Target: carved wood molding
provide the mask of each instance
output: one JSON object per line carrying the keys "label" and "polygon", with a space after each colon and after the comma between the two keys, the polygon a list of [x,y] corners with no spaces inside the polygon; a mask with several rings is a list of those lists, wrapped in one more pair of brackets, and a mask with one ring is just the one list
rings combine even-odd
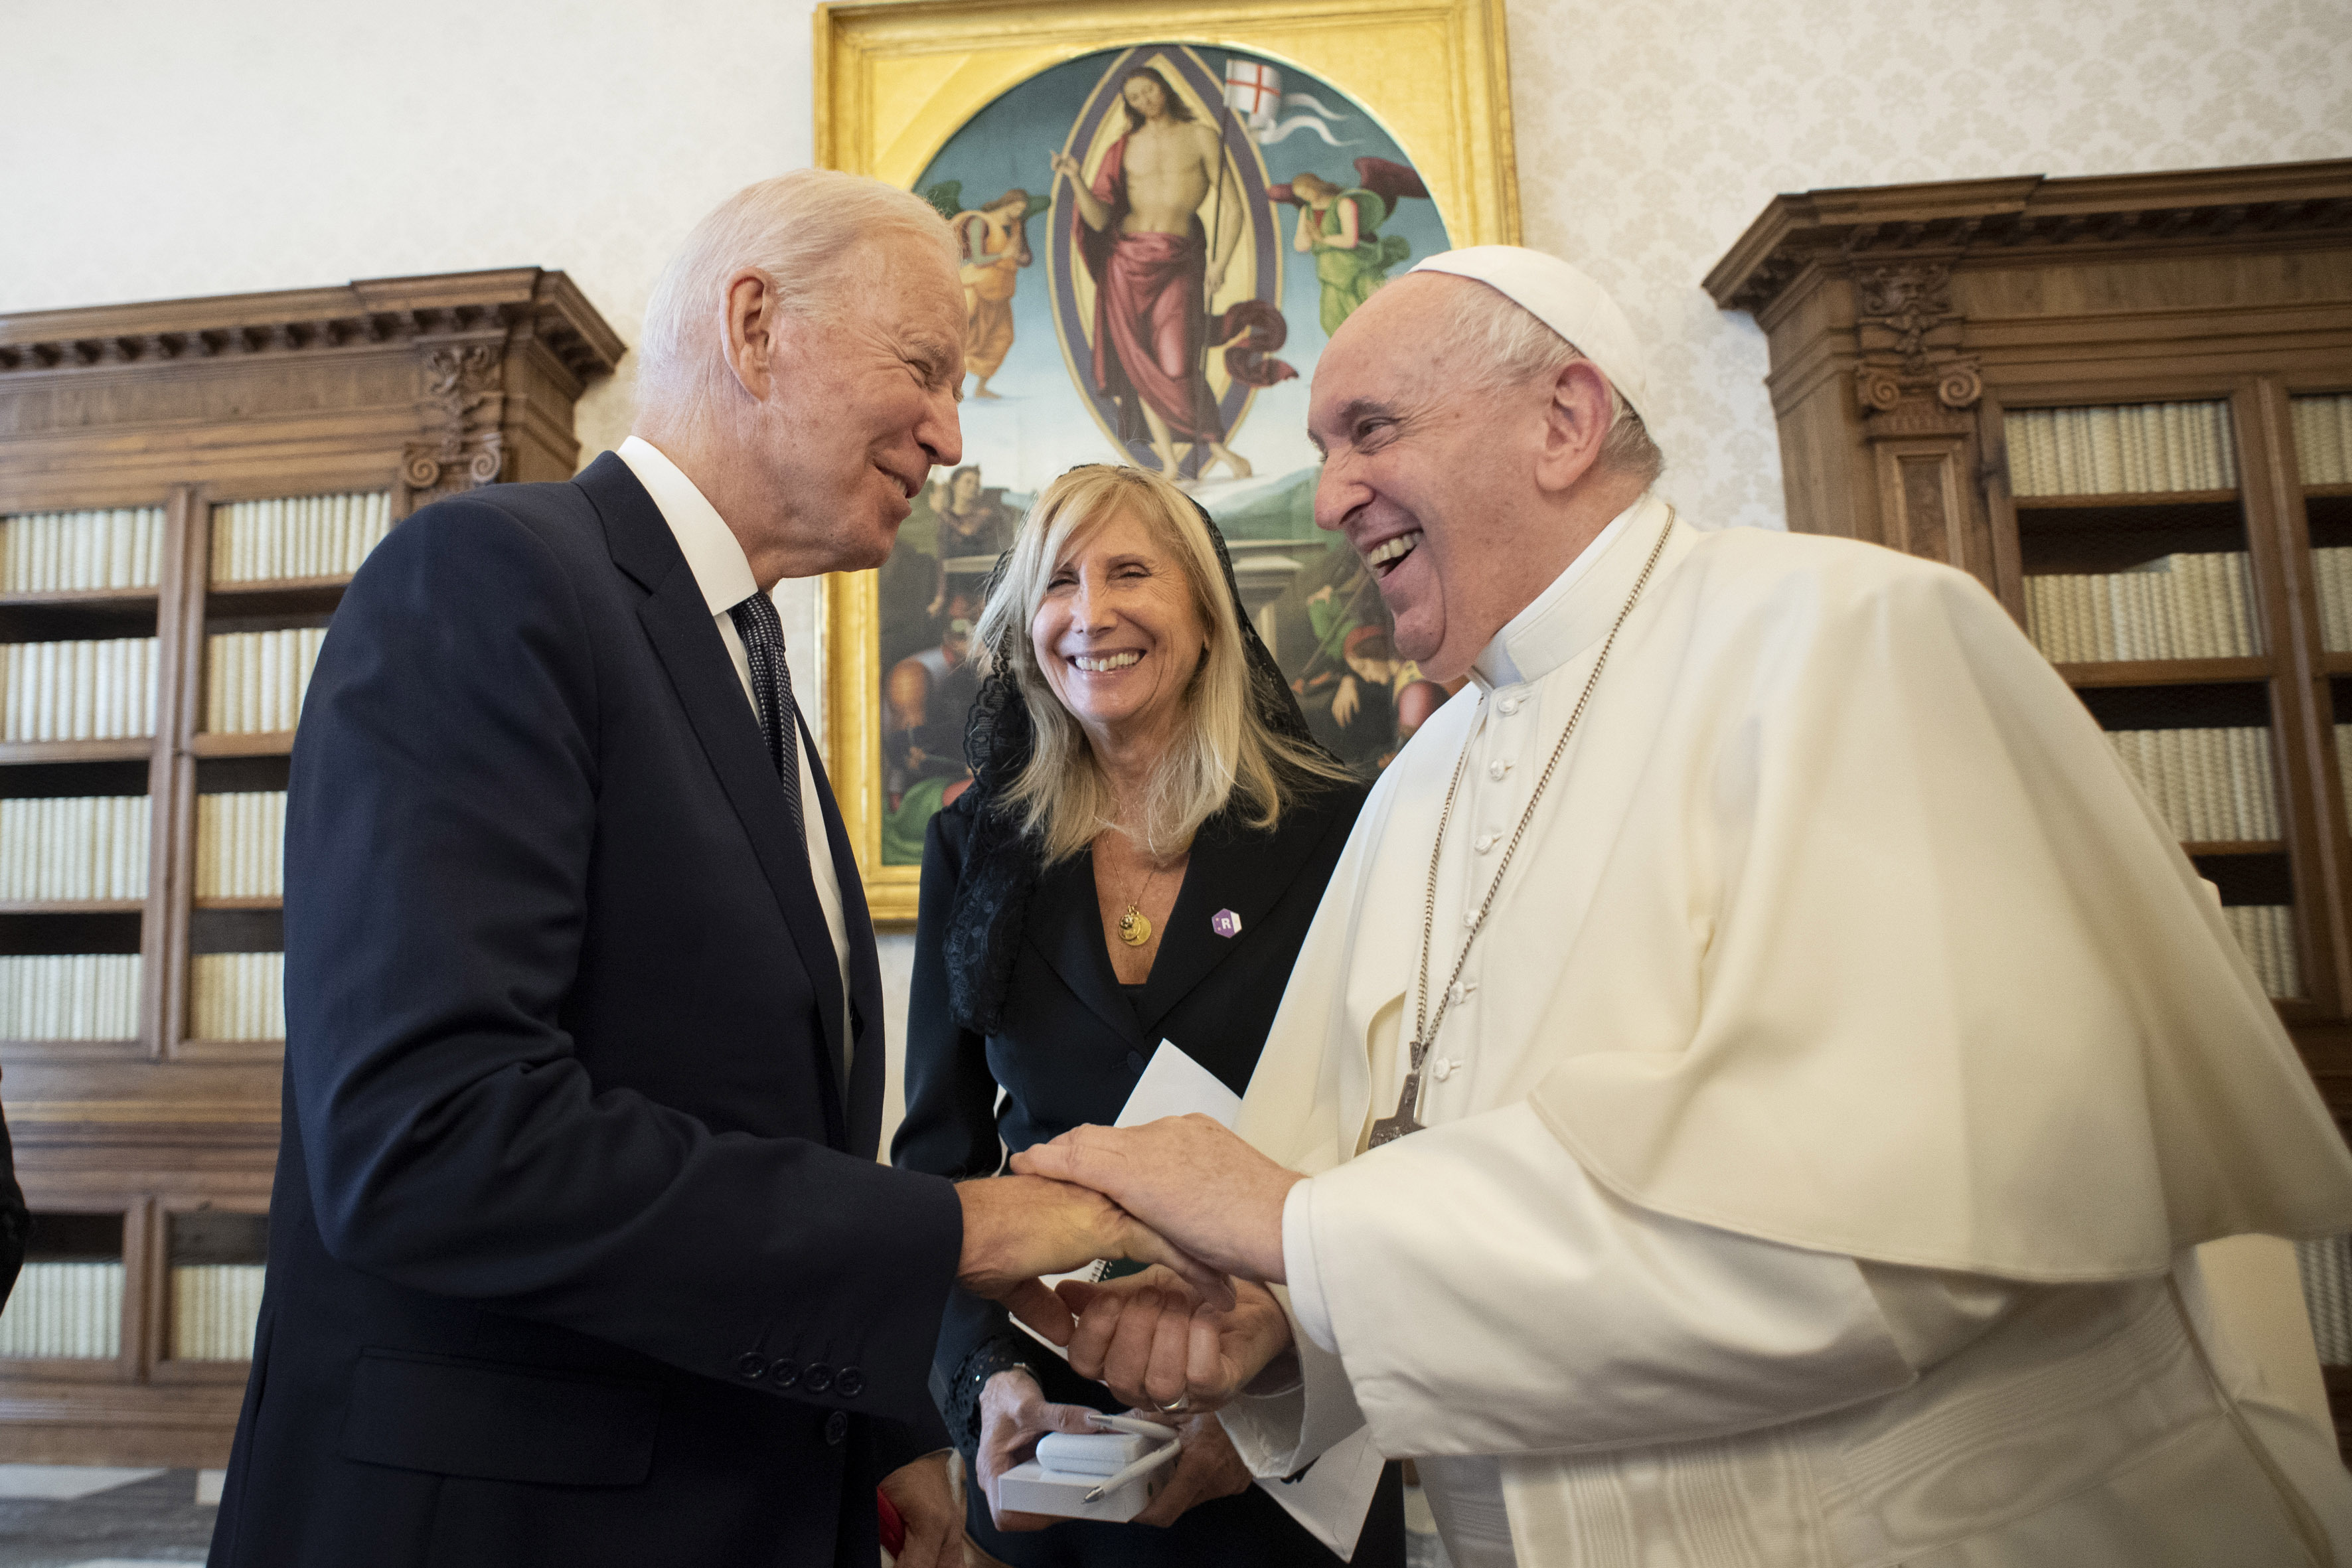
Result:
{"label": "carved wood molding", "polygon": [[402,513],[432,500],[499,479],[506,461],[500,422],[503,402],[503,363],[498,350],[488,344],[444,344],[425,351],[426,404],[438,414],[441,426],[437,437],[404,445],[399,479],[405,493]]}
{"label": "carved wood molding", "polygon": [[1958,350],[1963,321],[1951,303],[1951,264],[1944,261],[1913,261],[1856,268],[1857,331],[1864,354],[1853,369],[1869,438],[1879,439],[1967,435],[1969,425],[1966,413],[1983,395],[1980,361]]}
{"label": "carved wood molding", "polygon": [[535,340],[581,381],[613,370],[625,347],[564,273],[531,268],[463,274],[361,281],[340,288],[0,316],[0,376],[128,365],[232,360],[256,355],[410,347],[422,340],[488,334],[513,344]]}
{"label": "carved wood molding", "polygon": [[1844,276],[1858,266],[1924,258],[1951,263],[2049,252],[2174,252],[2254,239],[2281,247],[2312,241],[2339,243],[2352,232],[2352,159],[2283,164],[2059,180],[2035,175],[1925,184],[1822,190],[1777,196],[1704,280],[1710,296],[1724,309],[1762,312],[1814,268]]}

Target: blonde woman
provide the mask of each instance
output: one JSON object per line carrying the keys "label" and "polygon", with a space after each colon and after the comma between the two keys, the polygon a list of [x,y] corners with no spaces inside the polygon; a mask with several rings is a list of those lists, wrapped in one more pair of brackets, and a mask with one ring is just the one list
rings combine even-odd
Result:
{"label": "blonde woman", "polygon": [[[898,1165],[959,1178],[992,1173],[1013,1152],[1085,1123],[1113,1121],[1159,1041],[1172,1040],[1238,1092],[1246,1086],[1306,931],[1363,799],[1364,789],[1311,740],[1286,682],[1246,619],[1221,539],[1204,513],[1167,479],[1129,467],[1076,468],[1041,494],[999,566],[975,631],[987,677],[966,738],[975,786],[931,822],[924,859],[908,1034],[907,1113],[892,1151]],[[1118,1409],[1118,1401],[1014,1330],[995,1304],[959,1293],[948,1308],[933,1378],[950,1432],[971,1463],[970,1531],[982,1548],[1017,1568],[1126,1564],[1286,1568],[1337,1560],[1248,1477],[1213,1416],[1192,1419],[1175,1474],[1139,1521],[1122,1525],[994,1514],[992,1482],[1050,1430],[1087,1430],[1085,1409]],[[1402,1563],[1402,1487],[1388,1477],[1353,1561],[1360,1565]]]}

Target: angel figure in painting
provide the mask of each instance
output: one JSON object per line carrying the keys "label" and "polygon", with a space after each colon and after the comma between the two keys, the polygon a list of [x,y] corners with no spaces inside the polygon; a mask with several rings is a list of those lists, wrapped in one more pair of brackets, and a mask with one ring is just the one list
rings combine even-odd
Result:
{"label": "angel figure in painting", "polygon": [[1214,214],[1225,212],[1229,180],[1219,133],[1193,112],[1156,68],[1142,66],[1129,72],[1120,90],[1128,131],[1112,144],[1090,184],[1077,159],[1064,152],[1053,154],[1052,169],[1068,179],[1076,211],[1075,237],[1097,289],[1092,361],[1093,382],[1117,404],[1121,440],[1147,439],[1166,475],[1176,477],[1178,441],[1206,447],[1201,472],[1222,461],[1236,478],[1249,478],[1252,467],[1224,443],[1225,429],[1203,363],[1213,325],[1207,305],[1222,284],[1245,226],[1237,217],[1205,234],[1197,211],[1215,194]]}
{"label": "angel figure in painting", "polygon": [[[988,384],[1003,363],[1015,337],[1013,307],[1018,269],[1031,266],[1034,258],[1027,240],[1026,221],[1049,203],[1016,186],[981,208],[947,212],[961,249],[966,328],[964,350],[967,373],[975,378],[971,396],[987,400],[1000,397]],[[947,193],[950,205],[960,194],[960,182],[934,189]]]}
{"label": "angel figure in painting", "polygon": [[1296,252],[1314,255],[1321,292],[1320,323],[1327,334],[1331,333],[1387,279],[1388,271],[1411,255],[1411,244],[1400,235],[1382,236],[1377,231],[1402,198],[1427,198],[1427,190],[1412,167],[1375,156],[1356,159],[1358,182],[1345,189],[1309,172],[1297,175],[1286,186],[1271,187],[1273,199],[1295,201],[1301,208],[1293,243]]}

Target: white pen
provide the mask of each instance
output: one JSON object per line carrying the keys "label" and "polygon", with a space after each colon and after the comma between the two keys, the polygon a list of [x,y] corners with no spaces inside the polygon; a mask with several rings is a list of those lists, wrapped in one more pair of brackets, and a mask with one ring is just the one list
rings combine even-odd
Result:
{"label": "white pen", "polygon": [[1099,1501],[1107,1495],[1131,1481],[1149,1473],[1180,1454],[1181,1442],[1171,1440],[1163,1446],[1109,1477],[1084,1494],[1083,1500],[1089,1503]]}
{"label": "white pen", "polygon": [[1089,1412],[1090,1419],[1104,1427],[1132,1435],[1140,1436],[1162,1441],[1175,1440],[1180,1435],[1176,1429],[1160,1424],[1136,1417]]}

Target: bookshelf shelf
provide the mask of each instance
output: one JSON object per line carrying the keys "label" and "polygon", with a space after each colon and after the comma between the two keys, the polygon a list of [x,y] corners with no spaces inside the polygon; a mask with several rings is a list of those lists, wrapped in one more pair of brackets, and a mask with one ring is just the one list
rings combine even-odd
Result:
{"label": "bookshelf shelf", "polygon": [[155,747],[152,738],[35,742],[0,742],[0,765],[35,763],[125,761],[146,761]]}
{"label": "bookshelf shelf", "polygon": [[16,608],[115,611],[152,613],[160,593],[154,585],[142,588],[82,589],[0,593],[0,611]]}
{"label": "bookshelf shelf", "polygon": [[2240,492],[2234,489],[2137,492],[2100,492],[2069,495],[2018,495],[2014,502],[2021,525],[2027,521],[2024,514],[2031,512],[2135,508],[2234,507],[2240,502]]}
{"label": "bookshelf shelf", "polygon": [[[20,1354],[0,1358],[0,1461],[214,1468],[225,1462],[247,1375],[239,1322],[251,1312],[278,1148],[285,1042],[211,1036],[280,1031],[268,971],[284,947],[274,807],[250,798],[283,793],[300,688],[322,629],[369,550],[414,510],[491,473],[502,480],[562,480],[579,467],[572,409],[589,382],[612,371],[624,346],[562,274],[527,268],[271,294],[16,314],[0,325],[0,644],[152,638],[153,732],[132,740],[0,742],[0,806],[37,826],[0,847],[5,886],[16,894],[128,891],[143,866],[148,900],[0,901],[0,945],[32,962],[15,974],[68,976],[75,1004],[116,1009],[68,1016],[109,1040],[0,1039],[17,1172],[37,1217],[103,1215],[120,1256],[119,1354],[100,1360]],[[83,819],[142,824],[146,846],[98,860],[109,880],[81,881],[27,849]],[[126,571],[74,531],[104,507],[110,550],[129,499],[139,553]],[[89,363],[76,342],[254,344],[231,354],[153,353]],[[45,1032],[51,1016],[0,1015],[0,1034]],[[63,590],[57,584],[126,581],[154,572],[155,587]],[[46,686],[51,653],[9,652]],[[143,795],[141,805],[26,805]],[[80,949],[112,953],[88,984]],[[91,832],[91,851],[127,841]],[[0,1337],[11,1352],[51,1346]]]}
{"label": "bookshelf shelf", "polygon": [[2192,858],[2207,857],[2273,856],[2286,854],[2288,847],[2284,840],[2224,840],[2221,841],[2183,841],[2181,847],[2183,853]]}
{"label": "bookshelf shelf", "polygon": [[289,755],[295,732],[289,730],[278,731],[221,732],[200,731],[192,736],[188,749],[190,755],[200,758],[222,758]]}
{"label": "bookshelf shelf", "polygon": [[2126,660],[2060,664],[2053,667],[2069,684],[2077,687],[2127,687],[2161,685],[2231,683],[2269,680],[2275,673],[2275,661],[2268,658],[2179,660]]}

